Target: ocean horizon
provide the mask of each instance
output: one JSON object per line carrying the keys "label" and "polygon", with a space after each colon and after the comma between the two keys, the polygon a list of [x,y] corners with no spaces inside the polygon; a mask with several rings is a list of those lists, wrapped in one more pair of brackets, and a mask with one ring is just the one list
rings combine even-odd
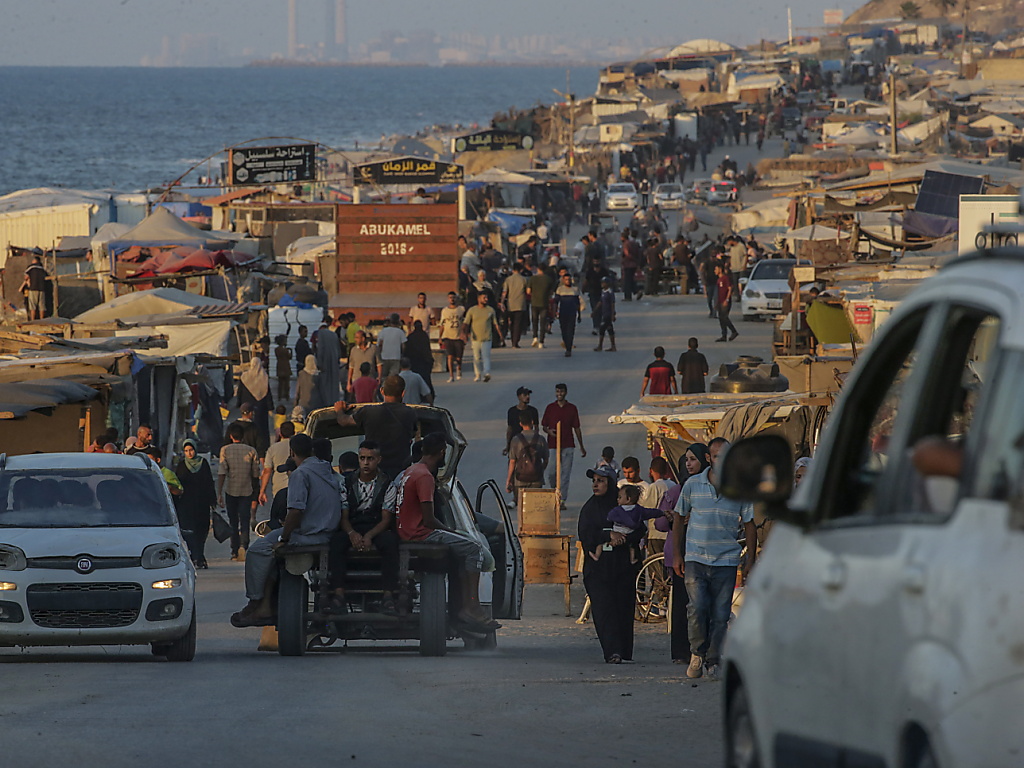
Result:
{"label": "ocean horizon", "polygon": [[[567,85],[565,66],[504,65],[400,66],[396,65],[187,67],[0,67],[0,88],[7,109],[0,125],[0,194],[33,187],[140,190],[169,183],[196,163],[226,147],[266,136],[290,136],[342,149],[377,146],[382,136],[409,135],[436,125],[486,125],[496,113],[554,102]],[[571,88],[579,97],[591,95],[597,87],[598,65],[571,69]]]}

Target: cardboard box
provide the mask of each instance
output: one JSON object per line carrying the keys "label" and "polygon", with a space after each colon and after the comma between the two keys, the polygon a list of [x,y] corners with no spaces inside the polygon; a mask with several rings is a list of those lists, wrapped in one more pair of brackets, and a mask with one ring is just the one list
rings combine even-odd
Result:
{"label": "cardboard box", "polygon": [[520,497],[517,501],[519,513],[518,518],[518,534],[523,535],[549,535],[556,536],[561,534],[560,521],[560,499],[557,489],[525,488],[520,490]]}

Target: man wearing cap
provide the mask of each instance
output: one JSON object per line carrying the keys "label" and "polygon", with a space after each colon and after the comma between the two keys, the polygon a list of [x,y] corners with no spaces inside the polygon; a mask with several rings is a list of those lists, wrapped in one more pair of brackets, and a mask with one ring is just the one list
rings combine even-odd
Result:
{"label": "man wearing cap", "polygon": [[392,375],[399,375],[401,370],[400,362],[402,357],[403,347],[406,340],[406,333],[401,329],[400,316],[394,312],[385,322],[385,327],[379,332],[377,341],[381,362],[381,375],[383,380]]}
{"label": "man wearing cap", "polygon": [[520,421],[520,415],[525,412],[533,414],[533,424],[539,423],[539,413],[536,408],[530,405],[530,396],[533,392],[529,388],[522,386],[517,389],[517,403],[508,409],[507,420],[506,443],[502,455],[507,457],[512,438],[523,430]]}

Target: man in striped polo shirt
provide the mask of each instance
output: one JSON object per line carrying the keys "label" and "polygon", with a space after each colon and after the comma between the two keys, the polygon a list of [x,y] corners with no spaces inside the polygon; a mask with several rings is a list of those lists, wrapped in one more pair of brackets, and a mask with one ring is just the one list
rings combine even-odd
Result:
{"label": "man in striped polo shirt", "polygon": [[731,605],[742,549],[738,541],[738,534],[742,524],[746,541],[755,544],[747,549],[743,573],[749,573],[756,557],[756,527],[753,521],[753,504],[728,499],[720,494],[715,473],[718,457],[729,444],[724,438],[716,438],[709,443],[710,467],[685,482],[675,508],[676,522],[673,527],[674,570],[685,582],[689,602],[687,608],[688,633],[691,649],[691,659],[687,671],[687,678],[700,678],[706,670],[710,679],[718,680],[720,658],[731,610]]}

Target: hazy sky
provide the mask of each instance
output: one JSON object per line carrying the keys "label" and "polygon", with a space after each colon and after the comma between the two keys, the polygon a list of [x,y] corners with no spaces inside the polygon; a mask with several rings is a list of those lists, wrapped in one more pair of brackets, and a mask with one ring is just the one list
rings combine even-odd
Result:
{"label": "hazy sky", "polygon": [[[348,0],[349,42],[372,38],[387,29],[409,32],[419,29],[513,35],[540,33],[564,36],[568,43],[578,38],[647,38],[680,42],[700,36],[744,44],[761,38],[780,39],[786,35],[786,7],[792,7],[794,27],[820,26],[824,8],[843,8],[847,13],[862,4],[856,0],[723,0],[567,0],[555,3],[547,0]],[[143,56],[159,54],[164,34],[176,42],[182,34],[217,36],[224,52],[238,57],[286,52],[287,0],[2,0],[0,7],[0,65],[137,65]],[[300,42],[315,43],[323,26],[325,0],[299,0]]]}

